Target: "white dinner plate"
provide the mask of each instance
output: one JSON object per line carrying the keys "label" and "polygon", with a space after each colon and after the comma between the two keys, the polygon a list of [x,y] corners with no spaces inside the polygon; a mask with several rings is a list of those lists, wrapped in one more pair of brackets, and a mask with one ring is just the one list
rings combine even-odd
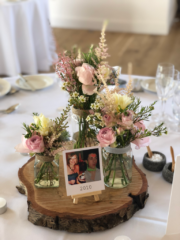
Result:
{"label": "white dinner plate", "polygon": [[11,88],[11,84],[7,81],[1,78],[0,79],[0,97],[4,96],[5,95],[9,92]]}
{"label": "white dinner plate", "polygon": [[[31,85],[37,90],[43,89],[48,87],[52,85],[53,83],[53,79],[51,77],[43,75],[30,75],[28,76],[24,76],[22,77],[28,81],[26,82],[30,82]],[[23,83],[20,79],[17,79],[16,82],[15,82],[18,87],[25,90],[31,90],[28,86]]]}
{"label": "white dinner plate", "polygon": [[147,80],[142,80],[141,83],[141,87],[146,91],[153,93],[157,93],[156,89],[155,80],[156,79],[145,79]]}

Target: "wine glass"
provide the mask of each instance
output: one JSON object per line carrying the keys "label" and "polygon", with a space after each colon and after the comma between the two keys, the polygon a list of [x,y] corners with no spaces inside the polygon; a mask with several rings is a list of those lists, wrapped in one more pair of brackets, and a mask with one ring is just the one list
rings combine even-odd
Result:
{"label": "wine glass", "polygon": [[172,95],[172,105],[173,117],[169,118],[169,127],[172,131],[179,132],[180,132],[180,72],[176,70],[175,69],[174,80],[174,91]]}
{"label": "wine glass", "polygon": [[165,105],[167,100],[170,96],[170,92],[171,92],[174,86],[174,79],[173,81],[174,73],[174,65],[173,65],[169,63],[162,63],[158,64],[156,75],[156,88],[159,100],[161,101],[161,112],[152,116],[155,122],[161,123],[162,122],[166,122],[168,118],[168,116],[169,115],[165,114]]}

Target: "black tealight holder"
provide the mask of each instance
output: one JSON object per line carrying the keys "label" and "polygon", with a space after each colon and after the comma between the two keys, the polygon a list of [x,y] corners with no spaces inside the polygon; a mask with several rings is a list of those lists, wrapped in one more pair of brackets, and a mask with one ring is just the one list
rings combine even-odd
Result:
{"label": "black tealight holder", "polygon": [[158,161],[154,161],[149,159],[148,153],[149,152],[145,153],[143,160],[143,164],[144,168],[145,168],[150,171],[157,172],[158,172],[162,171],[166,163],[166,157],[163,153],[156,151],[152,151],[153,154],[158,154],[162,156],[162,160]]}
{"label": "black tealight holder", "polygon": [[173,181],[174,172],[172,172],[171,168],[172,170],[172,162],[170,162],[166,164],[163,169],[162,173],[163,177],[167,182],[172,183]]}

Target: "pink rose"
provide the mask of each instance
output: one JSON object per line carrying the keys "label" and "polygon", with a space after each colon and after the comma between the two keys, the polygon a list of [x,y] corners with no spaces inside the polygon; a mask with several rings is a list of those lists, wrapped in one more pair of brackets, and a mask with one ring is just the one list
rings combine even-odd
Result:
{"label": "pink rose", "polygon": [[137,122],[134,124],[137,128],[143,132],[144,132],[144,131],[146,128],[143,122],[143,120],[142,120],[138,122]]}
{"label": "pink rose", "polygon": [[113,117],[107,114],[106,113],[103,117],[103,121],[104,121],[106,126],[109,127],[111,127],[115,125],[117,123],[113,121],[116,121],[112,118]]}
{"label": "pink rose", "polygon": [[133,121],[133,112],[129,110],[127,110],[127,114],[126,116],[123,112],[122,115],[122,122],[118,122],[118,124],[120,124],[122,126],[127,128],[127,129],[132,127]]}
{"label": "pink rose", "polygon": [[32,137],[26,140],[26,144],[29,150],[35,153],[40,153],[44,151],[44,146],[43,137],[38,135],[33,135]]}
{"label": "pink rose", "polygon": [[97,136],[97,138],[100,144],[98,144],[102,147],[106,147],[115,142],[116,140],[115,132],[114,132],[112,128],[104,127],[106,128],[102,128],[99,132]]}
{"label": "pink rose", "polygon": [[150,137],[144,137],[146,138],[138,139],[138,138],[131,142],[137,146],[134,148],[139,149],[141,148],[139,147],[142,147],[149,146],[149,145],[151,141]]}
{"label": "pink rose", "polygon": [[82,85],[82,89],[83,93],[89,95],[93,95],[97,89],[97,87],[96,86],[88,85]]}
{"label": "pink rose", "polygon": [[81,67],[76,67],[75,69],[77,73],[77,75],[79,79],[79,81],[85,85],[94,85],[93,80],[92,82],[94,73],[94,67],[93,67],[90,65],[86,63],[83,63]]}
{"label": "pink rose", "polygon": [[22,142],[15,147],[16,151],[16,152],[25,153],[30,153],[31,152],[27,146],[26,144],[26,140],[27,140],[24,136],[23,134],[22,136]]}

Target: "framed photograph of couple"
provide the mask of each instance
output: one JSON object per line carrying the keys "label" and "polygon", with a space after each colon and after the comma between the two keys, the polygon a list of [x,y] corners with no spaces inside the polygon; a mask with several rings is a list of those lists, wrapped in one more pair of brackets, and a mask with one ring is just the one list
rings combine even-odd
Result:
{"label": "framed photograph of couple", "polygon": [[85,148],[69,150],[64,151],[63,154],[64,171],[65,179],[66,186],[67,196],[88,193],[103,190],[105,189],[103,175],[102,161],[101,152],[101,148],[99,147],[88,147],[90,148]]}

